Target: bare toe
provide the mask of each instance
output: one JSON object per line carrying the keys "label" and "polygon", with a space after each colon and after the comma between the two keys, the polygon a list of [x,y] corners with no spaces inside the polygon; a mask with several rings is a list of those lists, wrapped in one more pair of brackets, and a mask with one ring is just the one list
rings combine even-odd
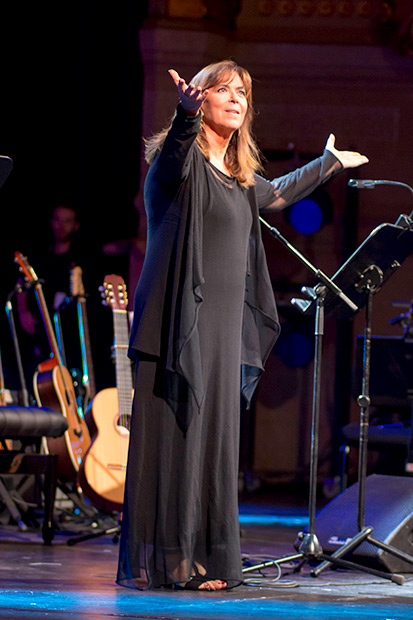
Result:
{"label": "bare toe", "polygon": [[220,590],[226,588],[227,586],[226,582],[225,582],[221,580],[209,580],[211,581],[202,582],[204,583],[200,584],[199,589],[214,590]]}

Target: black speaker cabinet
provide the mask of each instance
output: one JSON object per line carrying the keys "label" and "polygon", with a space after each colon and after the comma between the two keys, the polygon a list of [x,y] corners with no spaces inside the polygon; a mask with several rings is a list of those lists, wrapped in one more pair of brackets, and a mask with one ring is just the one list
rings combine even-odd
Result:
{"label": "black speaker cabinet", "polygon": [[[366,478],[366,488],[365,525],[373,527],[372,537],[397,549],[413,557],[413,477],[403,477],[372,474]],[[325,553],[332,553],[357,534],[358,482],[345,490],[315,516],[315,533]],[[413,573],[413,565],[367,542],[364,542],[352,552],[343,557],[359,563],[374,566],[382,570],[385,569],[392,573]]]}

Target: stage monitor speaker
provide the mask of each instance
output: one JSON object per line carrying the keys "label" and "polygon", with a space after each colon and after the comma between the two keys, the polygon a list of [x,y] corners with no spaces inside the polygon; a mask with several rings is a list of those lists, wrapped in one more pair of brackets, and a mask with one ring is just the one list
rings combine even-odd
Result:
{"label": "stage monitor speaker", "polygon": [[[413,557],[413,477],[392,476],[372,474],[366,478],[365,526],[373,527],[372,537]],[[345,490],[315,516],[315,533],[324,552],[332,553],[357,534],[358,482]],[[358,563],[378,567],[383,571],[383,567],[391,573],[413,572],[413,565],[365,541],[352,552],[342,557]]]}

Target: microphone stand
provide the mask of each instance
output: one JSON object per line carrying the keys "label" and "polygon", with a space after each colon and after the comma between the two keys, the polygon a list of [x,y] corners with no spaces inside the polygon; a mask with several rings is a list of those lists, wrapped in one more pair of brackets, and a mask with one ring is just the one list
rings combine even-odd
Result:
{"label": "microphone stand", "polygon": [[270,233],[275,237],[307,266],[320,281],[322,285],[315,288],[303,287],[301,291],[309,297],[311,301],[293,298],[291,303],[303,311],[314,301],[316,306],[315,317],[315,344],[313,386],[310,470],[309,511],[309,523],[308,532],[298,534],[301,541],[299,551],[305,556],[320,557],[322,550],[314,530],[315,524],[317,476],[319,428],[321,359],[322,355],[322,341],[324,333],[324,301],[327,287],[347,304],[352,311],[356,312],[358,308],[330,278],[322,271],[313,265],[274,227],[269,226],[267,222],[260,217],[260,221],[268,228]]}
{"label": "microphone stand", "polygon": [[12,299],[16,292],[22,289],[19,285],[7,296],[6,305],[6,312],[13,341],[17,366],[21,389],[22,401],[25,407],[30,407],[29,397],[29,393],[28,391],[24,373],[20,348],[18,339],[13,310]]}
{"label": "microphone stand", "polygon": [[322,283],[313,288],[303,286],[302,291],[310,300],[292,299],[291,303],[304,312],[311,306],[315,304],[315,345],[313,383],[311,442],[309,500],[308,505],[309,525],[306,531],[298,534],[299,545],[296,554],[273,560],[266,561],[256,565],[244,568],[242,572],[246,573],[272,566],[299,560],[322,560],[326,563],[334,563],[345,568],[360,570],[392,581],[401,585],[405,581],[401,575],[393,575],[345,560],[324,554],[322,548],[315,532],[317,476],[318,454],[321,372],[322,350],[322,341],[324,333],[324,303],[327,292],[331,291],[333,295],[341,299],[352,313],[356,312],[359,308],[324,272],[317,268],[310,262],[274,227],[270,226],[265,220],[260,217],[260,221],[268,228],[270,233],[282,242]]}

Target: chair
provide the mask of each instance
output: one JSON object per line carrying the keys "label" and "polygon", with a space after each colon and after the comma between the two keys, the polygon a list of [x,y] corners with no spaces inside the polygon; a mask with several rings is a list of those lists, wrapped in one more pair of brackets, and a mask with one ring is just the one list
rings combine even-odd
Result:
{"label": "chair", "polygon": [[[0,406],[0,440],[4,449],[0,451],[0,493],[13,518],[20,524],[23,520],[17,505],[1,479],[1,475],[17,475],[44,474],[44,520],[42,528],[42,536],[45,544],[50,545],[54,536],[53,513],[57,482],[57,455],[41,453],[37,451],[29,451],[30,447],[40,442],[42,437],[60,437],[68,429],[68,422],[61,412],[42,407],[4,406]],[[8,449],[9,444],[6,440],[17,441],[21,443],[21,449]]]}

